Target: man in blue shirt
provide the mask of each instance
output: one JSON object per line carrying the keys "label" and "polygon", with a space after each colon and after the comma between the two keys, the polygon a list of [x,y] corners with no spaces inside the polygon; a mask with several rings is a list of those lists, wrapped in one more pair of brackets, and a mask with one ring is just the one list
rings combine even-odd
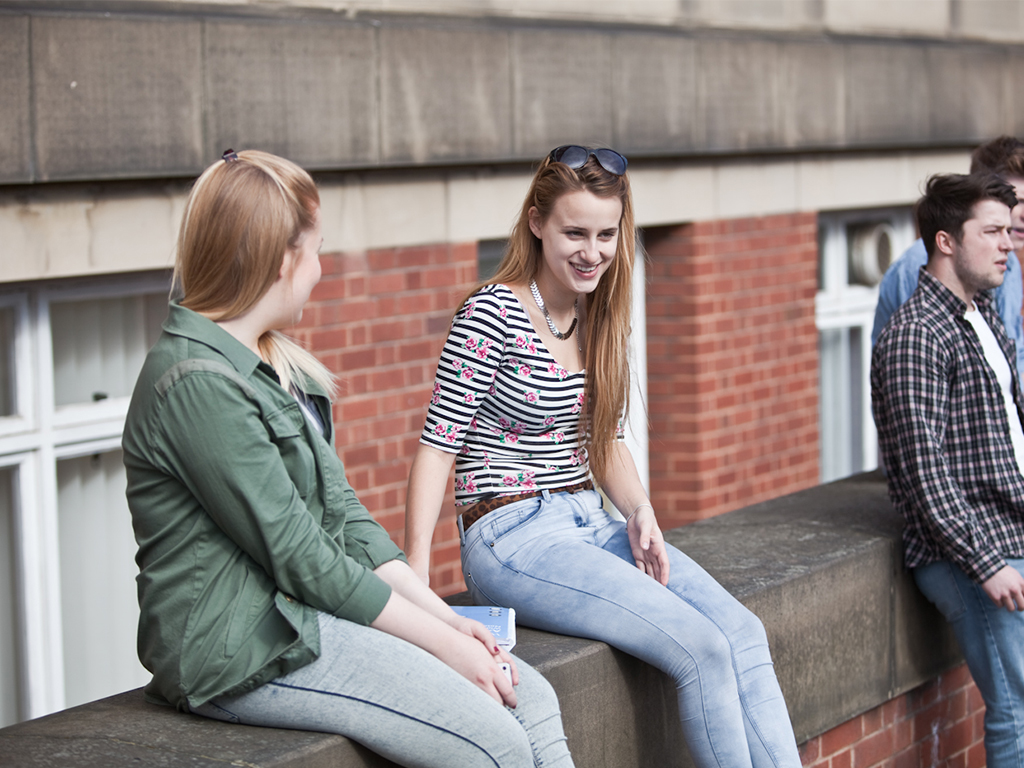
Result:
{"label": "man in blue shirt", "polygon": [[[871,337],[873,347],[891,315],[913,294],[917,286],[919,270],[927,263],[927,256],[923,242],[919,237],[887,270],[879,287],[879,295]],[[1010,253],[1007,260],[1003,284],[993,290],[993,301],[1007,334],[1015,344],[1016,366],[1024,382],[1024,330],[1021,313],[1024,296],[1021,265],[1015,253]],[[1013,186],[1019,199],[1024,200],[1024,143],[1013,137],[1002,136],[978,147],[971,155],[971,173],[993,172],[1001,176]],[[1015,252],[1024,248],[1024,202],[1013,208],[1011,213],[1012,225],[1010,236]]]}

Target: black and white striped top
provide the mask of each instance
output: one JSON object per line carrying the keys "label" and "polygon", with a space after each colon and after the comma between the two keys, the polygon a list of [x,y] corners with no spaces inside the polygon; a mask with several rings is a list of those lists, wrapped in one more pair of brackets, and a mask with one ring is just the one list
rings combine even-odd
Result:
{"label": "black and white striped top", "polygon": [[462,506],[496,495],[510,495],[577,484],[589,478],[586,450],[579,443],[578,419],[584,403],[584,371],[572,373],[558,364],[536,334],[527,313],[513,292],[505,285],[487,285],[477,292],[455,316],[440,359],[421,442],[450,453],[456,453],[456,505]]}

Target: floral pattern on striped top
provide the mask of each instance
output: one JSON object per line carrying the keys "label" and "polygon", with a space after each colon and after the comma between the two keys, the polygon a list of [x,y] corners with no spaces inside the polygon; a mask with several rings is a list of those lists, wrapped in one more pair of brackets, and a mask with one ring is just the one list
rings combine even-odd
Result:
{"label": "floral pattern on striped top", "polygon": [[507,285],[489,285],[480,289],[453,318],[449,335],[441,354],[421,442],[456,455],[456,505],[463,506],[494,495],[509,495],[573,485],[590,478],[586,450],[580,445],[578,423],[585,401],[585,372],[571,372],[557,363],[537,335],[523,306]]}

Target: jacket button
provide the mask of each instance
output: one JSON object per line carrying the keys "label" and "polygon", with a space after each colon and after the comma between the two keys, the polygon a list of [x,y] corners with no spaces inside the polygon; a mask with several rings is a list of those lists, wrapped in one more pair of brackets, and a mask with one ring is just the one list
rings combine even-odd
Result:
{"label": "jacket button", "polygon": [[287,602],[292,603],[294,602],[294,599],[290,596],[286,595],[285,598]]}

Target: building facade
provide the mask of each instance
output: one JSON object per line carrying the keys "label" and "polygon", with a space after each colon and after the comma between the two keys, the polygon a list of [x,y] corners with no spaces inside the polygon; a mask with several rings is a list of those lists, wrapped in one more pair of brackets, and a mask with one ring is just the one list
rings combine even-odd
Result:
{"label": "building facade", "polygon": [[[928,174],[967,170],[969,148],[1002,133],[1024,134],[1024,5],[1016,0],[774,1],[548,0],[209,3],[115,0],[93,3],[0,1],[0,397],[0,726],[145,683],[134,652],[134,548],[118,442],[135,374],[163,316],[177,224],[190,181],[227,147],[264,149],[289,157],[315,173],[323,195],[324,276],[296,333],[342,380],[335,415],[339,453],[363,502],[401,544],[406,476],[423,422],[435,362],[456,304],[499,250],[525,194],[533,163],[563,142],[612,146],[628,156],[644,253],[636,271],[631,443],[664,527],[679,525],[876,466],[866,378],[871,317],[880,272],[915,237],[908,210]],[[443,595],[462,589],[451,493],[435,537],[432,583]]]}

